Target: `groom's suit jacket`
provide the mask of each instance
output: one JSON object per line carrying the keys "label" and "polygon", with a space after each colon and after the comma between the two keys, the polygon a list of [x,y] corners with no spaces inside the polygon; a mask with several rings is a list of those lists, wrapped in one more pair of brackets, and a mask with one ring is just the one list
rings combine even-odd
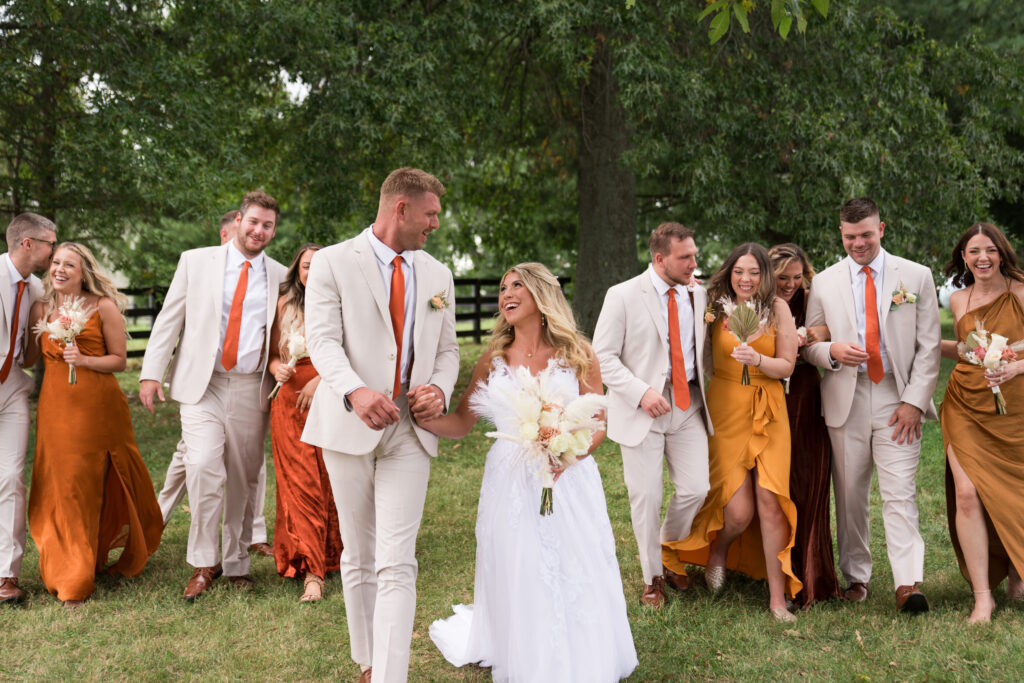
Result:
{"label": "groom's suit jacket", "polygon": [[[892,305],[883,305],[879,324],[890,366],[901,401],[920,408],[925,418],[936,419],[936,411],[932,398],[939,370],[941,333],[936,291],[930,270],[924,266],[885,252],[882,282],[876,285],[876,296],[888,302],[901,285],[907,292],[919,295],[915,303],[904,302],[892,310]],[[858,329],[848,261],[844,259],[814,277],[809,295],[805,322],[806,326],[827,325],[833,342],[858,342]],[[834,364],[829,354],[829,342],[818,342],[803,349],[804,359],[825,370],[821,385],[824,417],[828,427],[839,428],[845,424],[850,413],[856,387],[858,368]]]}
{"label": "groom's suit jacket", "polygon": [[[204,395],[214,371],[220,344],[225,268],[228,245],[192,249],[182,253],[173,279],[166,295],[162,309],[155,322],[146,348],[140,379],[162,381],[173,353],[175,357],[169,377],[171,398],[183,404],[196,404]],[[262,359],[263,383],[260,393],[262,410],[268,410],[267,397],[273,385],[273,379],[267,371],[271,328],[276,313],[279,288],[287,270],[282,264],[264,255],[267,275],[267,319]]]}
{"label": "groom's suit jacket", "polygon": [[[601,366],[602,380],[608,388],[608,437],[625,446],[637,446],[650,431],[653,420],[640,406],[640,400],[649,387],[660,394],[669,378],[668,329],[662,315],[660,298],[647,270],[639,275],[608,290],[595,332],[593,346]],[[707,301],[706,290],[698,284],[688,289],[692,294],[696,367],[695,372],[703,397],[704,383],[706,326],[703,319]],[[706,408],[704,414],[707,432],[714,433]]]}
{"label": "groom's suit jacket", "polygon": [[[305,312],[307,344],[312,361],[322,380],[315,393],[302,437],[304,442],[334,451],[353,454],[370,453],[382,439],[383,432],[369,428],[350,407],[344,396],[363,385],[391,397],[399,355],[388,308],[388,299],[375,254],[364,231],[352,239],[320,250],[313,257],[307,282]],[[415,317],[409,387],[434,384],[443,392],[447,407],[458,376],[459,352],[455,330],[454,281],[450,270],[421,249],[413,258],[415,277]],[[436,456],[438,437],[414,424],[415,432],[424,449],[432,456]],[[450,305],[436,310],[428,303],[432,296],[444,292]]]}
{"label": "groom's suit jacket", "polygon": [[[8,266],[3,259],[10,259],[9,254],[4,254],[0,261],[0,367],[5,362],[10,345],[11,336],[17,334],[17,330],[11,328],[11,319],[14,312],[15,300],[12,294],[12,286]],[[43,295],[43,287],[39,278],[34,275],[29,275],[29,284],[22,296],[21,307],[20,311],[30,311],[32,304]],[[23,334],[23,346],[25,345],[24,341],[31,332],[27,330]],[[12,374],[15,369],[12,363]]]}

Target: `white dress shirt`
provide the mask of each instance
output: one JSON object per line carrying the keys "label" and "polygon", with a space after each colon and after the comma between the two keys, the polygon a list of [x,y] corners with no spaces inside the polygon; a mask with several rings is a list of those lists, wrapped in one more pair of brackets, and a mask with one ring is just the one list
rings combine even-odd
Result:
{"label": "white dress shirt", "polygon": [[5,314],[13,317],[15,305],[17,301],[18,283],[24,281],[25,285],[22,297],[18,321],[9,320],[11,331],[18,336],[15,345],[15,360],[20,358],[23,351],[24,337],[29,316],[29,288],[31,275],[23,277],[14,265],[9,255],[5,253],[0,258],[6,262],[11,288],[11,310]]}
{"label": "white dress shirt", "polygon": [[[887,355],[884,331],[882,324],[884,308],[891,304],[891,295],[882,291],[883,280],[885,249],[880,249],[878,254],[868,265],[871,271],[876,293],[877,315],[879,327],[880,353],[883,369],[888,374],[891,370]],[[865,284],[867,278],[860,265],[853,260],[848,255],[845,260],[848,264],[856,314],[856,324],[858,332],[858,343],[861,347],[866,349]],[[859,372],[867,372],[867,362],[861,364]]]}
{"label": "white dress shirt", "polygon": [[372,224],[366,231],[370,243],[376,257],[378,267],[385,289],[386,299],[390,302],[393,261],[396,256],[401,255],[405,289],[403,333],[401,367],[401,383],[404,385],[408,383],[410,363],[412,354],[416,293],[415,271],[413,266],[415,251],[405,250],[399,254],[380,240],[373,232]]}
{"label": "white dress shirt", "polygon": [[[675,290],[680,334],[680,341],[686,369],[686,376],[688,381],[694,380],[696,376],[694,325],[694,314],[693,307],[689,292],[685,286],[678,284],[671,288]],[[659,296],[659,304],[663,321],[668,331],[668,293],[671,286],[666,282],[649,266],[648,271],[652,282]],[[671,378],[671,341],[666,337],[669,350],[669,369],[668,378]]]}
{"label": "white dress shirt", "polygon": [[221,361],[225,337],[232,303],[243,263],[248,260],[251,265],[249,272],[245,297],[243,303],[236,365],[229,371],[233,373],[248,374],[260,370],[266,332],[268,285],[265,257],[263,253],[250,260],[246,259],[233,243],[229,243],[227,249],[223,287],[223,301],[220,331],[220,341],[217,358],[216,369],[221,372],[225,371]]}

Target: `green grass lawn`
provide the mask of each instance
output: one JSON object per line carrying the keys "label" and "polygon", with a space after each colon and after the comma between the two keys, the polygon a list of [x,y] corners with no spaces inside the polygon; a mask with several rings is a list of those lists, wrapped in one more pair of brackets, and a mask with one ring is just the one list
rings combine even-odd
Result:
{"label": "green grass lawn", "polygon": [[[654,612],[637,604],[642,581],[617,447],[606,441],[596,454],[602,472],[639,662],[631,681],[790,679],[804,676],[811,680],[1016,680],[1024,667],[1024,608],[1007,605],[1002,588],[997,593],[998,610],[990,626],[969,628],[964,623],[971,606],[970,589],[958,571],[946,528],[941,435],[936,423],[927,424],[918,479],[921,528],[926,544],[924,589],[933,611],[916,619],[895,614],[891,575],[886,559],[877,488],[872,493],[872,550],[876,559],[869,600],[864,604],[825,603],[800,614],[795,627],[778,626],[767,614],[767,586],[730,573],[725,592],[714,598],[699,584],[686,595],[670,592],[667,608]],[[184,678],[256,680],[356,680],[359,669],[350,661],[341,584],[336,574],[327,580],[325,600],[315,605],[300,605],[301,582],[279,579],[270,558],[253,558],[254,594],[235,594],[224,580],[191,606],[180,598],[192,569],[185,563],[188,511],[177,510],[144,574],[132,580],[99,577],[95,595],[78,611],[68,612],[46,592],[39,577],[37,552],[30,539],[21,581],[31,596],[24,607],[0,610],[0,679],[154,680]],[[489,671],[469,667],[457,670],[445,662],[426,635],[431,620],[450,615],[450,604],[472,601],[476,502],[488,441],[481,424],[462,442],[443,441],[433,468],[418,547],[419,589],[410,674],[410,681],[489,681]],[[180,433],[176,406],[166,403],[152,416],[141,409],[134,394],[137,369],[121,376],[132,407],[136,435],[157,489]],[[464,344],[460,392],[482,347]],[[274,468],[268,458],[267,524],[274,529]],[[936,399],[941,398],[950,364],[945,361]]]}

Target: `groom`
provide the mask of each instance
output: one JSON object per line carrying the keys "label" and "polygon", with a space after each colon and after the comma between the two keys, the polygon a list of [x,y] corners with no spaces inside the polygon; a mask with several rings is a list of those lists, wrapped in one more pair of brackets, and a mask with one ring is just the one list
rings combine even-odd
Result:
{"label": "groom", "polygon": [[[608,436],[621,445],[624,472],[645,586],[639,602],[659,609],[665,602],[665,582],[678,590],[688,589],[688,578],[663,566],[661,541],[687,538],[692,523],[709,490],[708,434],[712,429],[704,403],[704,357],[706,290],[693,281],[697,251],[692,230],[678,223],[662,223],[648,239],[653,263],[643,274],[609,289],[596,326],[593,344],[608,391]],[[663,460],[667,462],[674,489],[663,523],[659,525],[663,496]]]}
{"label": "groom", "polygon": [[896,588],[896,607],[903,613],[927,612],[929,604],[917,586],[923,578],[924,543],[918,529],[915,476],[920,452],[921,424],[925,418],[937,418],[932,398],[940,365],[940,324],[934,282],[928,268],[888,253],[880,245],[886,227],[874,202],[867,197],[848,200],[840,209],[840,233],[848,257],[814,277],[807,304],[806,326],[827,325],[832,341],[812,344],[803,351],[805,359],[826,370],[821,383],[823,410],[833,449],[833,469],[840,567],[849,584],[843,596],[849,601],[862,602],[867,598],[872,566],[869,545],[869,495],[873,468],[877,471],[887,549]]}
{"label": "groom", "polygon": [[416,596],[417,565],[415,547],[425,499],[431,457],[437,453],[437,437],[415,424],[442,415],[449,403],[459,369],[451,271],[422,250],[430,233],[437,229],[444,186],[433,176],[419,169],[401,168],[392,172],[382,184],[376,221],[356,237],[316,252],[310,267],[305,304],[307,347],[322,380],[314,396],[301,441],[321,447],[338,510],[343,544],[341,572],[353,660],[361,667],[360,681],[399,682],[407,680]]}

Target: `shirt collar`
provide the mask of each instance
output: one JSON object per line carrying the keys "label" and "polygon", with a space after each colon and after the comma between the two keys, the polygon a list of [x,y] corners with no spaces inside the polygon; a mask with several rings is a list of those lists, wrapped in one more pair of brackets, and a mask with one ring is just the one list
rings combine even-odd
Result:
{"label": "shirt collar", "polygon": [[263,270],[265,254],[261,251],[257,256],[250,259],[245,257],[235,245],[233,241],[227,244],[228,248],[227,253],[227,265],[234,267],[240,267],[243,261],[249,261],[254,271]]}
{"label": "shirt collar", "polygon": [[649,266],[648,271],[653,284],[660,297],[665,297],[669,289],[675,289],[677,295],[677,299],[681,299],[686,292],[686,287],[682,285],[678,284],[671,286],[654,271],[653,266]]}
{"label": "shirt collar", "polygon": [[381,241],[373,232],[373,224],[366,229],[370,244],[378,260],[385,265],[391,265],[395,257],[400,255],[408,266],[412,268],[415,251],[411,250],[406,250],[399,253]]}
{"label": "shirt collar", "polygon": [[6,262],[9,273],[9,275],[12,285],[20,281],[23,281],[27,283],[30,281],[31,274],[23,277],[15,266],[9,254],[4,254],[3,257]]}
{"label": "shirt collar", "polygon": [[[872,271],[872,277],[875,278],[881,274],[884,266],[884,258],[886,253],[884,249],[880,248],[878,253],[874,259],[868,265]],[[855,279],[861,272],[863,267],[855,262],[851,257],[846,257],[850,270],[851,274]]]}

